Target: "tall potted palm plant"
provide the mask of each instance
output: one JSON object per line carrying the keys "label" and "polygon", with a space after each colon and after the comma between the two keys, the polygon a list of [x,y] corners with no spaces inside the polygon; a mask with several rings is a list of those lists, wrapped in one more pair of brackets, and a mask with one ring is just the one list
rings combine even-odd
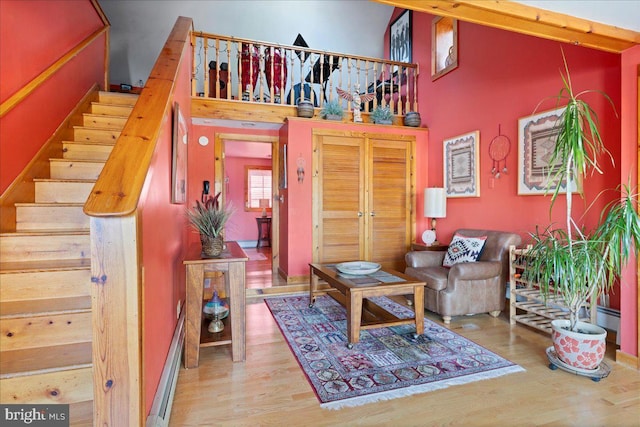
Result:
{"label": "tall potted palm plant", "polygon": [[576,93],[573,88],[566,59],[563,52],[564,73],[561,72],[563,86],[557,97],[558,105],[566,103],[566,107],[560,119],[560,129],[550,163],[560,165],[549,176],[552,209],[557,198],[561,192],[562,182],[566,183],[566,223],[563,228],[548,227],[532,234],[533,244],[529,254],[529,264],[523,278],[539,283],[541,293],[549,300],[552,296],[560,296],[569,310],[569,319],[552,321],[552,336],[556,353],[562,362],[578,370],[596,370],[604,357],[606,330],[579,320],[580,313],[588,303],[595,304],[599,296],[610,291],[632,254],[638,255],[640,247],[640,222],[636,209],[639,194],[629,185],[622,185],[615,189],[617,197],[606,205],[600,214],[598,224],[590,231],[578,225],[572,214],[572,182],[580,181],[589,173],[602,173],[599,161],[600,157],[607,156],[613,164],[613,158],[602,141],[597,114],[583,98],[586,93],[599,92],[613,106],[611,99],[603,92],[590,90]]}

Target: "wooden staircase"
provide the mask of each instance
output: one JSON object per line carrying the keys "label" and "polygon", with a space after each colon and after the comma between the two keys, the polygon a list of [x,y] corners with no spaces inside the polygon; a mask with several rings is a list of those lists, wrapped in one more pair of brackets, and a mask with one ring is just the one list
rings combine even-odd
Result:
{"label": "wooden staircase", "polygon": [[135,95],[101,92],[98,98],[83,115],[81,124],[71,129],[72,140],[63,141],[63,157],[49,159],[50,176],[34,179],[35,193],[32,201],[15,204],[16,212],[15,232],[0,233],[0,402],[7,404],[70,404],[71,425],[93,425],[92,320],[90,287],[91,281],[89,219],[83,212],[83,206],[137,100]]}

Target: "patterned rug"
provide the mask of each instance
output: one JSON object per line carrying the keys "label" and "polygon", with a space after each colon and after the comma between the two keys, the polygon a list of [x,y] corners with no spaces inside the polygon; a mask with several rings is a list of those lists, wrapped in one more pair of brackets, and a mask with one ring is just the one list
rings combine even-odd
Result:
{"label": "patterned rug", "polygon": [[[308,307],[308,295],[269,298],[265,301],[292,351],[324,408],[335,409],[416,394],[523,371],[524,369],[471,341],[425,318],[425,333],[414,340],[415,326],[409,325],[363,330],[360,335],[360,340],[350,351],[346,345],[346,310],[330,296],[318,296],[312,309]],[[411,310],[385,297],[372,299],[377,304],[399,317],[414,317]]]}

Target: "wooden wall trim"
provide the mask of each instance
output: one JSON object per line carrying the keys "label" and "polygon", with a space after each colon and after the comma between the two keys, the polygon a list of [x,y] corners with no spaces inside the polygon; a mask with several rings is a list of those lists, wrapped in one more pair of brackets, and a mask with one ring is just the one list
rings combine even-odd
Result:
{"label": "wooden wall trim", "polygon": [[446,16],[465,21],[548,39],[565,42],[610,52],[619,53],[640,43],[640,33],[563,14],[549,11],[518,3],[504,0],[491,1],[483,0],[371,0],[401,8],[413,10],[439,16]]}
{"label": "wooden wall trim", "polygon": [[171,32],[142,92],[109,158],[84,207],[84,212],[90,216],[123,216],[130,215],[136,210],[152,157],[167,109],[172,108],[171,101],[176,77],[178,73],[184,49],[189,45],[192,22],[191,18],[179,17]]}
{"label": "wooden wall trim", "polygon": [[55,62],[0,105],[0,117],[2,117],[26,98],[41,85],[55,74],[93,42],[104,33],[108,31],[108,27],[103,27],[86,38],[66,54]]}

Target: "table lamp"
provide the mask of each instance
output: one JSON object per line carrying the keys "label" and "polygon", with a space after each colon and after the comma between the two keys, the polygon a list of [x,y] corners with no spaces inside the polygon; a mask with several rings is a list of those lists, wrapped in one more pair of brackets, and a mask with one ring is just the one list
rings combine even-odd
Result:
{"label": "table lamp", "polygon": [[266,210],[269,206],[269,199],[259,199],[259,207],[263,208],[262,209],[262,217],[267,217],[267,213]]}
{"label": "table lamp", "polygon": [[446,193],[444,188],[426,188],[424,191],[424,218],[431,218],[431,230],[426,230],[421,237],[426,245],[438,244],[436,233],[436,218],[442,218],[446,217]]}

